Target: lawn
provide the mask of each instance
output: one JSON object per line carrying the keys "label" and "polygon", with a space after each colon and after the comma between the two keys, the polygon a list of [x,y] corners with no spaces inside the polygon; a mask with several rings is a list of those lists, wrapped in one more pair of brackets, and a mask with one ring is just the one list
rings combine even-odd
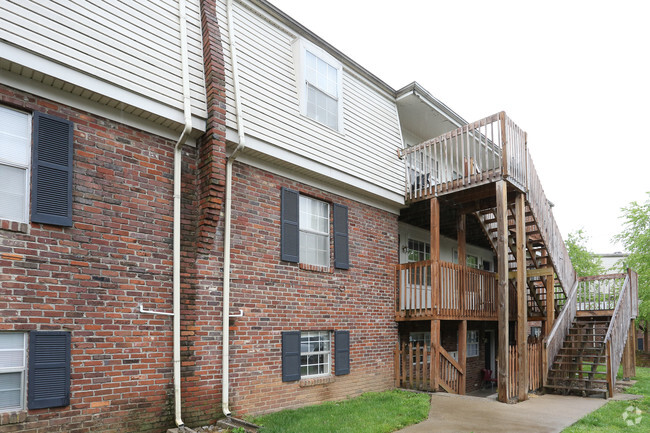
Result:
{"label": "lawn", "polygon": [[[627,432],[637,431],[642,432],[650,431],[650,368],[638,367],[637,365],[636,370],[637,374],[635,378],[637,382],[634,386],[626,390],[626,393],[643,395],[645,397],[641,400],[629,401],[612,401],[596,411],[586,416],[565,430],[561,433],[581,433],[585,432],[594,433]],[[628,421],[634,423],[632,426],[628,425]],[[639,423],[635,423],[638,419]]]}
{"label": "lawn", "polygon": [[393,390],[379,393],[365,393],[358,397],[342,401],[325,403],[293,410],[286,410],[254,418],[251,422],[263,426],[259,433],[389,433],[424,420],[428,415],[430,403],[430,395],[422,393],[416,393],[400,390]]}

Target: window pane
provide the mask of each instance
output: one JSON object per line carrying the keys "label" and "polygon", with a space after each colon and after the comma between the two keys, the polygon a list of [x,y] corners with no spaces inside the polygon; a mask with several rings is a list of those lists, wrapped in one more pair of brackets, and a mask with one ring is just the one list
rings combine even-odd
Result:
{"label": "window pane", "polygon": [[19,165],[25,167],[29,164],[30,136],[30,118],[28,114],[4,107],[0,107],[0,160],[12,164]]}
{"label": "window pane", "polygon": [[26,169],[11,167],[4,165],[0,165],[0,179],[3,179],[0,183],[0,219],[5,219],[15,221],[25,222],[26,192]]}
{"label": "window pane", "polygon": [[21,400],[22,373],[5,373],[0,375],[0,410],[3,410],[22,407]]}

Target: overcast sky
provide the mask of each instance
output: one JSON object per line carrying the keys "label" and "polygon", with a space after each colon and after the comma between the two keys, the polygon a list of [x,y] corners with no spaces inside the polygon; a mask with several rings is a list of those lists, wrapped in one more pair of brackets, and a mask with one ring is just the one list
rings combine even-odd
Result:
{"label": "overcast sky", "polygon": [[590,237],[589,248],[598,253],[621,251],[622,247],[611,242],[612,236],[621,230],[620,209],[633,201],[645,201],[650,185],[650,1],[499,1],[331,0],[325,3],[300,0],[269,0],[276,6],[397,90],[415,80],[432,94],[470,122],[503,110],[528,133],[528,144],[547,196],[555,204],[554,213],[564,238],[572,231],[583,228]]}

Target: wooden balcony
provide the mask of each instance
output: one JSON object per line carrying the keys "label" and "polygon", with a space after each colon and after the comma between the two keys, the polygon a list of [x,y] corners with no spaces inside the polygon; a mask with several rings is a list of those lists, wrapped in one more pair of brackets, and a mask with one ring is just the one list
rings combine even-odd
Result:
{"label": "wooden balcony", "polygon": [[408,201],[416,201],[475,187],[504,179],[521,191],[526,191],[528,182],[527,175],[527,167],[528,153],[526,147],[526,133],[502,112],[464,126],[401,151],[400,155],[405,163],[406,187],[405,196]]}
{"label": "wooden balcony", "polygon": [[[495,273],[481,270],[446,262],[439,262],[434,267],[431,260],[396,265],[396,320],[427,320],[435,318],[454,320],[497,320],[497,294],[496,289],[497,281]],[[438,281],[433,285],[433,291],[431,281]]]}

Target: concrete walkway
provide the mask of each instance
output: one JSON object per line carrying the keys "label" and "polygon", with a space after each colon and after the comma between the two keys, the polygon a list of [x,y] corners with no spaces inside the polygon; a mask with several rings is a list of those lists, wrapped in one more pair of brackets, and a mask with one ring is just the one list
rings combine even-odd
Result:
{"label": "concrete walkway", "polygon": [[600,398],[588,398],[547,394],[539,396],[531,394],[529,400],[516,404],[504,404],[496,401],[496,395],[486,398],[465,396],[443,393],[433,393],[429,417],[426,421],[399,431],[399,433],[504,433],[546,433],[559,432],[589,413],[603,406],[608,400]]}

